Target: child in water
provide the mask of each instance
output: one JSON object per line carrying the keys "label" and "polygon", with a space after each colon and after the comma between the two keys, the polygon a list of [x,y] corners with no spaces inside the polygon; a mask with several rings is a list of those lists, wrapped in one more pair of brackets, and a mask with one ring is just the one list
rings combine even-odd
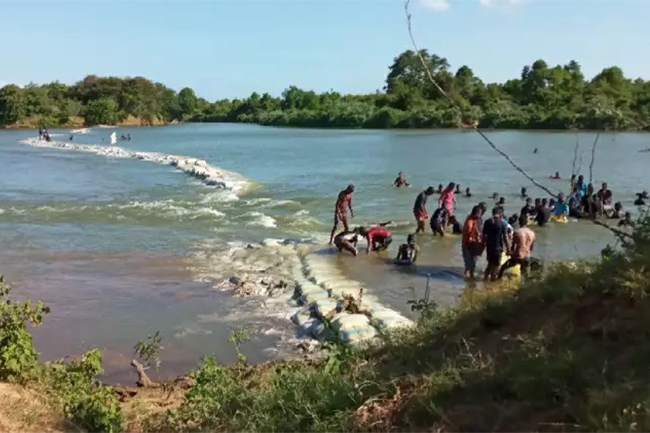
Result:
{"label": "child in water", "polygon": [[407,243],[400,245],[396,259],[395,263],[399,265],[408,265],[415,264],[420,250],[415,241],[415,237],[412,233],[407,238]]}
{"label": "child in water", "polygon": [[430,226],[434,235],[438,234],[442,237],[444,237],[446,228],[449,221],[449,217],[447,209],[445,207],[441,207],[436,210],[431,218],[430,222]]}
{"label": "child in water", "polygon": [[462,234],[462,228],[456,217],[452,214],[449,218],[449,222],[452,226],[452,233],[455,234]]}
{"label": "child in water", "polygon": [[469,185],[466,189],[465,196],[469,198],[470,197],[472,197],[472,195]]}

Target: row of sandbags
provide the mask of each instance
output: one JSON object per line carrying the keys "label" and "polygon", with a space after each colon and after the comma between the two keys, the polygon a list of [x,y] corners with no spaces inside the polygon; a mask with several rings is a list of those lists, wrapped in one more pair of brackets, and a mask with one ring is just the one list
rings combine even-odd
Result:
{"label": "row of sandbags", "polygon": [[312,335],[320,340],[337,339],[345,343],[353,344],[371,340],[377,336],[378,330],[391,330],[399,327],[410,326],[414,323],[394,310],[384,307],[366,294],[360,303],[362,314],[353,314],[341,310],[345,295],[352,295],[357,301],[362,287],[359,282],[346,279],[340,272],[332,261],[325,256],[315,253],[309,253],[302,258],[302,267],[298,267],[293,271],[296,286],[295,297],[303,307],[293,315],[292,319],[301,329],[302,335]]}

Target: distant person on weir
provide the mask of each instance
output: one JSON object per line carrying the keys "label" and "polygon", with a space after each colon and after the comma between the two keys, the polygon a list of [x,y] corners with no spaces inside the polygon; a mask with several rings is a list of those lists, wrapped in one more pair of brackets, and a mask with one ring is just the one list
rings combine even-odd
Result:
{"label": "distant person on weir", "polygon": [[334,221],[334,225],[330,237],[329,244],[332,244],[334,235],[340,222],[343,224],[345,231],[349,231],[347,216],[347,210],[350,209],[351,217],[354,218],[354,212],[352,206],[352,195],[355,189],[354,185],[350,184],[347,188],[339,193],[335,206]]}

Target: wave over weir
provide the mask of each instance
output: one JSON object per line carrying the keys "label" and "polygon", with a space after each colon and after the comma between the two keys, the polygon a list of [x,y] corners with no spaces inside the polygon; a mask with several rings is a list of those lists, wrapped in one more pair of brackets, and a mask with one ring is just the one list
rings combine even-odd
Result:
{"label": "wave over weir", "polygon": [[112,158],[137,159],[172,166],[185,173],[200,180],[207,185],[239,192],[245,191],[253,183],[240,174],[210,165],[204,160],[190,157],[171,155],[155,152],[132,151],[118,146],[80,144],[58,141],[43,141],[36,138],[30,138],[21,142],[34,147],[42,147],[91,153],[102,156]]}

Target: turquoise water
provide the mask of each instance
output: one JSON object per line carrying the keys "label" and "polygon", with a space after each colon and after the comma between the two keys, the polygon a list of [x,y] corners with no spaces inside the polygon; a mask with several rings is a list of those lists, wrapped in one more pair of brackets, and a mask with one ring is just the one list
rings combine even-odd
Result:
{"label": "turquoise water", "polygon": [[[74,355],[97,345],[105,351],[107,376],[113,380],[130,380],[128,364],[133,343],[158,329],[163,331],[165,347],[161,375],[174,374],[194,365],[201,355],[213,353],[222,361],[234,360],[234,351],[226,344],[230,326],[246,325],[254,337],[246,348],[252,359],[259,360],[289,352],[295,331],[286,316],[295,306],[287,301],[237,297],[214,288],[232,275],[270,273],[282,266],[276,248],[246,249],[246,245],[274,238],[323,250],[331,228],[335,195],[350,182],[356,184],[354,224],[394,220],[395,245],[388,254],[353,257],[331,255],[332,262],[388,305],[408,314],[406,301],[423,293],[427,273],[432,275],[435,296],[441,303],[453,303],[462,289],[462,262],[457,238],[433,239],[427,234],[418,239],[423,251],[419,268],[405,272],[390,265],[397,246],[414,227],[412,208],[416,194],[427,186],[453,181],[472,188],[473,198],[458,197],[458,214],[464,217],[474,204],[497,192],[506,197],[508,214],[520,210],[519,188],[528,185],[531,196],[544,196],[471,131],[441,131],[427,132],[276,129],[249,125],[189,124],[161,128],[92,128],[88,134],[75,134],[73,143],[96,144],[108,143],[110,133],[131,134],[133,141],[117,143],[126,149],[194,157],[244,176],[248,181],[239,193],[211,187],[167,165],[134,159],[108,158],[91,153],[25,145],[24,141],[35,136],[35,131],[0,131],[0,268],[15,285],[17,295],[46,301],[54,311],[35,335],[36,345],[46,358]],[[521,166],[552,189],[566,191],[568,180],[552,181],[547,177],[556,171],[570,178],[576,139],[580,141],[581,170],[587,177],[594,133],[493,132],[489,136]],[[634,192],[650,188],[649,155],[638,151],[650,147],[650,134],[601,134],[594,169],[594,182],[608,181],[616,199],[633,211]],[[537,257],[562,261],[592,256],[613,239],[608,232],[583,221],[566,225],[554,224],[538,231]],[[412,188],[395,190],[391,185],[399,170],[405,171]],[[70,130],[52,131],[54,141],[68,141]]]}

